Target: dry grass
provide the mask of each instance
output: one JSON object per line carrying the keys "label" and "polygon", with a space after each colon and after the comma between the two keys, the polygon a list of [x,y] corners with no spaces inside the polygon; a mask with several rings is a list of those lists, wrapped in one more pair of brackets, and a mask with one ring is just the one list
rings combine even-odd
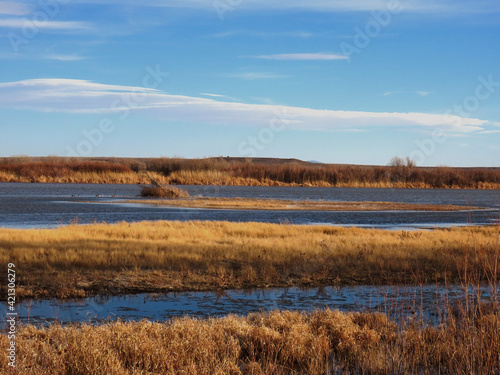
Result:
{"label": "dry grass", "polygon": [[131,224],[123,222],[118,224],[73,225],[54,229],[28,230],[0,229],[0,264],[15,263],[18,271],[18,297],[56,296],[60,298],[95,294],[205,290],[300,285],[307,286],[358,284],[423,283],[459,280],[463,271],[479,280],[498,280],[500,269],[496,266],[500,253],[500,227],[476,227],[414,232],[404,232],[319,226],[301,226],[255,223],[201,222],[147,222]]}
{"label": "dry grass", "polygon": [[270,159],[221,158],[191,159],[163,158],[159,159],[101,158],[24,158],[0,158],[0,182],[68,182],[91,183],[148,183],[148,178],[142,174],[146,172],[161,184],[215,185],[261,186],[306,186],[329,187],[418,188],[455,188],[478,189],[500,189],[500,168],[479,168],[417,167],[412,163],[408,165],[372,166],[326,164],[309,163],[293,159]]}
{"label": "dry grass", "polygon": [[[45,183],[78,183],[101,184],[146,184],[150,182],[149,177],[132,172],[74,172],[59,176],[50,176],[44,174],[29,176],[20,176],[15,173],[0,171],[0,182],[26,182]],[[151,173],[154,178],[163,183],[167,183],[168,180],[162,175],[155,173]]]}
{"label": "dry grass", "polygon": [[[29,158],[14,159],[6,158],[0,164],[0,182],[25,182],[48,183],[91,183],[102,184],[106,183],[123,184],[127,184],[150,183],[150,178],[146,175],[133,171],[128,165],[121,163],[105,161],[95,161],[84,159],[47,158],[42,161],[33,161]],[[164,175],[154,172],[149,175],[164,184],[167,181]]]}
{"label": "dry grass", "polygon": [[[7,365],[6,355],[0,356],[0,371],[5,374],[86,374],[102,375],[149,374],[207,374],[285,375],[300,374],[316,375],[341,373],[348,374],[497,374],[500,370],[500,317],[498,311],[477,313],[459,319],[451,318],[440,327],[428,327],[410,322],[398,325],[381,314],[349,313],[327,310],[307,314],[289,311],[253,314],[247,317],[228,316],[220,319],[200,320],[185,318],[159,323],[145,321],[137,323],[118,322],[95,326],[84,324],[79,326],[38,328],[31,326],[20,327],[17,337],[17,367],[13,372]],[[8,348],[7,336],[0,337],[0,352],[5,353]]]}
{"label": "dry grass", "polygon": [[189,197],[189,193],[187,191],[179,189],[174,187],[168,186],[146,186],[141,188],[140,196],[144,197],[161,198],[166,198],[170,199],[175,198],[184,198]]}
{"label": "dry grass", "polygon": [[[127,203],[154,204],[152,205],[192,208],[215,209],[246,210],[281,210],[286,211],[295,210],[306,211],[304,210],[321,211],[447,211],[478,210],[483,209],[478,207],[472,207],[449,205],[419,204],[413,204],[390,202],[340,202],[318,201],[298,201],[288,200],[266,199],[228,198],[192,198],[188,199],[164,200],[131,200]],[[169,197],[181,197],[177,193]],[[151,195],[157,197],[163,197],[160,195]]]}

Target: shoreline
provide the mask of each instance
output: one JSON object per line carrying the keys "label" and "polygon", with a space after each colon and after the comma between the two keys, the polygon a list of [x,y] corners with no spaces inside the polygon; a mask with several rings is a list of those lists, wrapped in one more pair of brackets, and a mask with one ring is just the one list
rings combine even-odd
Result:
{"label": "shoreline", "polygon": [[[447,185],[436,187],[429,184],[415,183],[404,183],[400,182],[390,183],[383,183],[377,182],[373,183],[361,182],[331,184],[326,182],[321,181],[313,183],[285,183],[278,181],[260,181],[256,180],[244,181],[234,181],[223,183],[216,181],[187,181],[184,183],[175,183],[171,182],[170,178],[160,175],[155,175],[155,178],[163,184],[179,187],[186,186],[227,186],[250,187],[296,187],[319,188],[339,188],[394,189],[415,189],[450,190],[500,190],[500,183],[481,182],[474,186],[447,186]],[[90,178],[69,176],[55,178],[44,176],[40,176],[33,179],[5,177],[0,176],[0,183],[56,184],[69,184],[124,185],[148,185],[150,180],[142,176],[137,177],[129,174],[113,176],[110,180],[102,176],[97,176]]]}

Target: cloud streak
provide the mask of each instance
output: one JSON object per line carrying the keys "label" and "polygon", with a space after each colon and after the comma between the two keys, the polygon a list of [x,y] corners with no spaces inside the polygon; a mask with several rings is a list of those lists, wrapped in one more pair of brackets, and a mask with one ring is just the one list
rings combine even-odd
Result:
{"label": "cloud streak", "polygon": [[30,7],[26,4],[21,3],[17,2],[7,1],[0,1],[0,15],[10,15],[19,16],[28,14],[30,11]]}
{"label": "cloud streak", "polygon": [[236,73],[224,74],[223,77],[230,78],[236,78],[248,80],[256,80],[271,79],[286,78],[290,76],[284,75],[280,75],[271,73],[263,72],[242,72],[240,73]]}
{"label": "cloud streak", "polygon": [[[387,9],[389,0],[358,0],[354,1],[338,0],[311,0],[307,1],[299,0],[278,1],[260,0],[244,0],[236,7],[247,10],[296,10],[301,11],[305,10],[325,12],[355,12],[379,10]],[[496,0],[487,0],[471,2],[470,0],[414,0],[410,1],[400,1],[405,11],[435,13],[440,13],[445,14],[449,12],[466,14],[472,12],[476,13],[481,12],[496,12],[500,11],[500,6]],[[122,6],[127,5],[138,6],[172,8],[213,9],[213,2],[204,0],[145,0],[141,1],[139,6],[137,0],[72,0],[72,3],[109,4]]]}
{"label": "cloud streak", "polygon": [[52,21],[34,22],[24,18],[4,18],[0,20],[0,28],[21,28],[26,27],[32,25],[40,29],[65,30],[85,30],[90,29],[90,25],[84,22],[72,21]]}
{"label": "cloud streak", "polygon": [[294,53],[290,54],[275,54],[269,55],[253,56],[258,59],[277,60],[318,60],[322,61],[331,60],[348,60],[348,57],[343,55],[331,53]]}
{"label": "cloud streak", "polygon": [[[490,124],[486,121],[473,118],[462,118],[452,115],[445,116],[440,114],[372,112],[332,110],[322,110],[298,107],[230,102],[208,98],[202,98],[167,94],[157,90],[138,87],[101,84],[82,80],[64,79],[35,79],[0,84],[0,107],[48,112],[120,114],[131,112],[141,115],[152,116],[166,120],[192,122],[200,124],[218,124],[234,126],[245,126],[266,127],[279,113],[290,129],[325,131],[355,131],[390,127],[403,129],[428,130],[440,128],[451,133],[464,134],[486,131]],[[211,96],[218,99],[222,97]]]}
{"label": "cloud streak", "polygon": [[71,62],[84,60],[87,58],[82,56],[71,54],[73,55],[57,54],[46,54],[48,55],[43,55],[42,58],[48,60],[55,60],[65,62]]}

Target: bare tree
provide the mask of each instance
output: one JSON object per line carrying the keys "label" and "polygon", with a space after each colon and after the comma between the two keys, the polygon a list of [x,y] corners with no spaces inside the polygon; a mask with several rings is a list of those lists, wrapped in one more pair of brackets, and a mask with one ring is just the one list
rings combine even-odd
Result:
{"label": "bare tree", "polygon": [[388,163],[392,170],[392,180],[399,181],[404,180],[402,181],[408,182],[410,179],[413,170],[416,166],[416,162],[412,159],[410,157],[406,157],[406,160],[398,156],[394,156]]}
{"label": "bare tree", "polygon": [[405,160],[402,158],[398,156],[394,156],[390,161],[388,164],[389,166],[394,167],[404,167],[405,165]]}

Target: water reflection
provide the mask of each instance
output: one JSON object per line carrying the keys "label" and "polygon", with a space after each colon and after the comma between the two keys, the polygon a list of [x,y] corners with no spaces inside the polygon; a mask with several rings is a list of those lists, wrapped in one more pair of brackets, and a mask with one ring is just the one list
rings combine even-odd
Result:
{"label": "water reflection", "polygon": [[[268,311],[277,309],[307,311],[327,308],[348,311],[382,312],[396,319],[418,318],[437,325],[447,314],[446,305],[455,304],[464,299],[466,292],[471,299],[479,296],[484,302],[492,295],[498,295],[500,288],[492,291],[490,287],[485,286],[465,289],[459,286],[444,286],[429,285],[425,286],[376,286],[301,288],[296,287],[248,290],[235,290],[212,292],[191,292],[160,294],[144,294],[120,296],[100,296],[77,300],[63,301],[53,300],[28,300],[17,304],[21,323],[42,324],[57,322],[63,323],[78,322],[100,322],[104,320],[114,320],[118,318],[128,321],[137,321],[145,319],[156,321],[164,321],[175,317],[190,316],[203,318],[223,316],[229,314],[245,315],[254,312]],[[2,303],[2,309],[6,311],[6,305]]]}
{"label": "water reflection", "polygon": [[[120,202],[137,196],[139,189],[136,185],[47,184],[46,184],[0,183],[0,227],[23,228],[55,227],[69,224],[77,218],[79,223],[105,222],[112,223],[123,221],[134,222],[148,220],[217,220],[239,222],[250,222],[291,223],[295,224],[356,226],[406,230],[431,227],[445,227],[471,224],[486,225],[498,222],[498,206],[500,199],[500,190],[481,191],[475,190],[334,188],[256,187],[221,186],[217,187],[193,186],[182,186],[193,196],[222,197],[266,198],[298,200],[302,199],[332,201],[379,201],[428,204],[449,204],[465,206],[486,207],[491,211],[433,212],[347,212],[216,210],[172,208],[125,204],[104,204],[99,202],[113,200]],[[81,203],[82,199],[95,203]]]}

